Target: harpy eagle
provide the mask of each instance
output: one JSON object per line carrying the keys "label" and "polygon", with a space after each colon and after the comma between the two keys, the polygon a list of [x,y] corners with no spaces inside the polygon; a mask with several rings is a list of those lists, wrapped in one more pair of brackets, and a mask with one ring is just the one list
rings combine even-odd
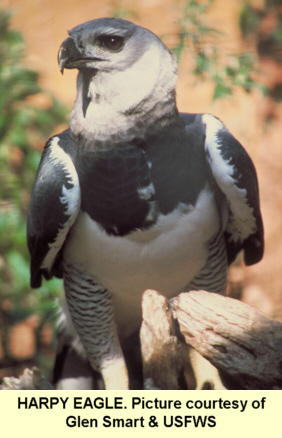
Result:
{"label": "harpy eagle", "polygon": [[[49,280],[52,276],[63,277],[66,303],[65,316],[65,331],[69,337],[68,353],[73,356],[65,372],[71,377],[71,366],[75,363],[74,356],[84,353],[92,368],[102,374],[106,389],[129,388],[128,376],[123,352],[131,336],[138,331],[141,321],[141,296],[146,289],[155,289],[170,298],[184,291],[204,289],[213,292],[225,294],[228,265],[234,260],[239,251],[243,249],[245,264],[250,265],[261,261],[264,246],[257,177],[253,163],[241,144],[234,138],[219,119],[209,114],[180,114],[177,109],[175,88],[177,73],[175,58],[158,37],[148,30],[125,20],[110,18],[93,20],[73,28],[59,49],[58,60],[61,73],[66,69],[78,69],[77,95],[71,115],[69,129],[49,139],[43,151],[30,201],[27,225],[29,250],[31,257],[31,288],[40,288],[43,277]],[[61,349],[61,358],[67,354]]]}

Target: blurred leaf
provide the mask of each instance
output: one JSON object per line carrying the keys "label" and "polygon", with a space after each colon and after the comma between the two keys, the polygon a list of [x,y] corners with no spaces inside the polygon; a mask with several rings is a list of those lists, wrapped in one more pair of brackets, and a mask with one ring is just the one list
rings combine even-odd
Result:
{"label": "blurred leaf", "polygon": [[211,68],[210,59],[204,52],[199,52],[197,58],[196,57],[196,62],[197,64],[195,69],[194,70],[194,74],[196,75],[200,75],[204,73],[205,72],[209,72]]}
{"label": "blurred leaf", "polygon": [[[62,289],[62,281],[56,279],[44,283],[40,291],[30,290],[30,278],[29,257],[26,240],[26,219],[28,204],[41,154],[40,150],[58,125],[66,122],[67,110],[54,97],[40,89],[38,82],[38,73],[25,67],[23,60],[25,47],[21,34],[15,30],[11,30],[9,26],[10,14],[0,9],[0,169],[0,280],[1,284],[0,293],[0,320],[0,327],[3,322],[13,324],[25,318],[36,311],[44,318],[55,308],[54,302]],[[41,97],[46,104],[44,108],[33,105],[33,98],[39,91]]]}
{"label": "blurred leaf", "polygon": [[240,15],[239,22],[241,30],[244,36],[245,37],[250,34],[254,32],[257,28],[258,27],[261,20],[261,15],[260,11],[253,8],[252,8],[250,4],[246,3],[245,3],[242,8]]}
{"label": "blurred leaf", "polygon": [[215,88],[213,98],[215,100],[219,98],[222,98],[232,94],[231,88],[227,86],[223,83],[217,83],[215,86]]}
{"label": "blurred leaf", "polygon": [[42,154],[38,151],[33,151],[28,155],[27,160],[29,167],[34,171],[34,175],[36,172],[40,161],[41,155]]}
{"label": "blurred leaf", "polygon": [[[171,49],[179,63],[185,51],[189,51],[194,61],[195,65],[192,71],[197,80],[212,80],[215,84],[214,99],[222,98],[232,94],[234,87],[239,85],[248,92],[255,87],[260,88],[262,87],[251,79],[251,74],[254,69],[255,61],[254,57],[247,53],[238,55],[222,54],[222,46],[219,45],[217,38],[223,36],[221,32],[209,25],[207,13],[214,3],[213,0],[204,0],[200,2],[195,0],[188,0],[185,3],[181,12],[181,16],[178,22],[177,43]],[[249,14],[249,9],[247,6],[241,16],[242,26],[248,26],[247,20],[252,18]]]}
{"label": "blurred leaf", "polygon": [[7,260],[12,273],[16,293],[17,291],[22,291],[22,288],[28,288],[29,286],[30,276],[29,265],[28,261],[24,258],[22,254],[15,250],[10,250],[7,255]]}

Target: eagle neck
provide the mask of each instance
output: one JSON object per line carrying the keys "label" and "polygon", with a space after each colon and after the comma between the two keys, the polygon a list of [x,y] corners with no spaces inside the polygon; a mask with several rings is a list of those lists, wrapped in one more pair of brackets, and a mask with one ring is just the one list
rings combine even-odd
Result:
{"label": "eagle neck", "polygon": [[76,138],[81,137],[88,140],[107,141],[119,142],[122,140],[129,141],[137,137],[144,138],[148,135],[154,135],[178,119],[179,115],[176,105],[176,97],[174,88],[166,90],[160,90],[158,86],[151,94],[140,101],[137,105],[127,108],[119,108],[114,103],[108,102],[91,93],[91,84],[95,78],[95,72],[90,77],[89,72],[79,72],[77,83],[77,97],[70,118],[70,128],[72,135]]}

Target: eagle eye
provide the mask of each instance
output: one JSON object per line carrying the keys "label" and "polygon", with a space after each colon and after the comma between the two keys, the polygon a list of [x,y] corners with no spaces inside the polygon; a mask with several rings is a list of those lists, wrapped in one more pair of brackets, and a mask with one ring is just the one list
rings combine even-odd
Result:
{"label": "eagle eye", "polygon": [[115,51],[120,49],[125,39],[119,36],[108,35],[104,35],[99,38],[99,39],[102,45],[111,50]]}

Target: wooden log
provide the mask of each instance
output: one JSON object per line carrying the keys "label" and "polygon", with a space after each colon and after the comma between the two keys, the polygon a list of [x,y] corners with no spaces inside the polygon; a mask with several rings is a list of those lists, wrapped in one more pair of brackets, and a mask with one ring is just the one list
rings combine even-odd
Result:
{"label": "wooden log", "polygon": [[[218,369],[226,387],[230,389],[282,389],[282,323],[273,320],[262,313],[245,304],[231,298],[204,291],[194,291],[183,293],[169,301],[156,291],[146,291],[143,296],[142,306],[143,320],[140,333],[144,375],[144,389],[179,389],[179,379],[184,365],[182,347],[185,343],[191,346]],[[25,370],[24,374],[19,378],[4,378],[0,389],[54,389],[42,376],[37,368]]]}
{"label": "wooden log", "polygon": [[197,350],[200,354],[211,362],[219,371],[225,386],[230,389],[282,389],[282,323],[273,320],[257,310],[237,300],[205,291],[192,291],[188,293],[183,293],[169,302],[174,316],[178,321],[181,334],[185,338],[185,342]]}
{"label": "wooden log", "polygon": [[170,309],[168,301],[165,297],[155,291],[148,290],[143,294],[142,307],[142,312],[143,320],[140,333],[141,346],[143,365],[144,389],[179,389],[178,379],[183,367],[182,350],[181,345],[174,333],[174,324],[172,312]]}
{"label": "wooden log", "polygon": [[0,390],[52,390],[54,389],[50,383],[42,376],[38,368],[34,367],[31,369],[25,369],[23,373],[19,378],[13,377],[4,377],[1,385],[0,386]]}

